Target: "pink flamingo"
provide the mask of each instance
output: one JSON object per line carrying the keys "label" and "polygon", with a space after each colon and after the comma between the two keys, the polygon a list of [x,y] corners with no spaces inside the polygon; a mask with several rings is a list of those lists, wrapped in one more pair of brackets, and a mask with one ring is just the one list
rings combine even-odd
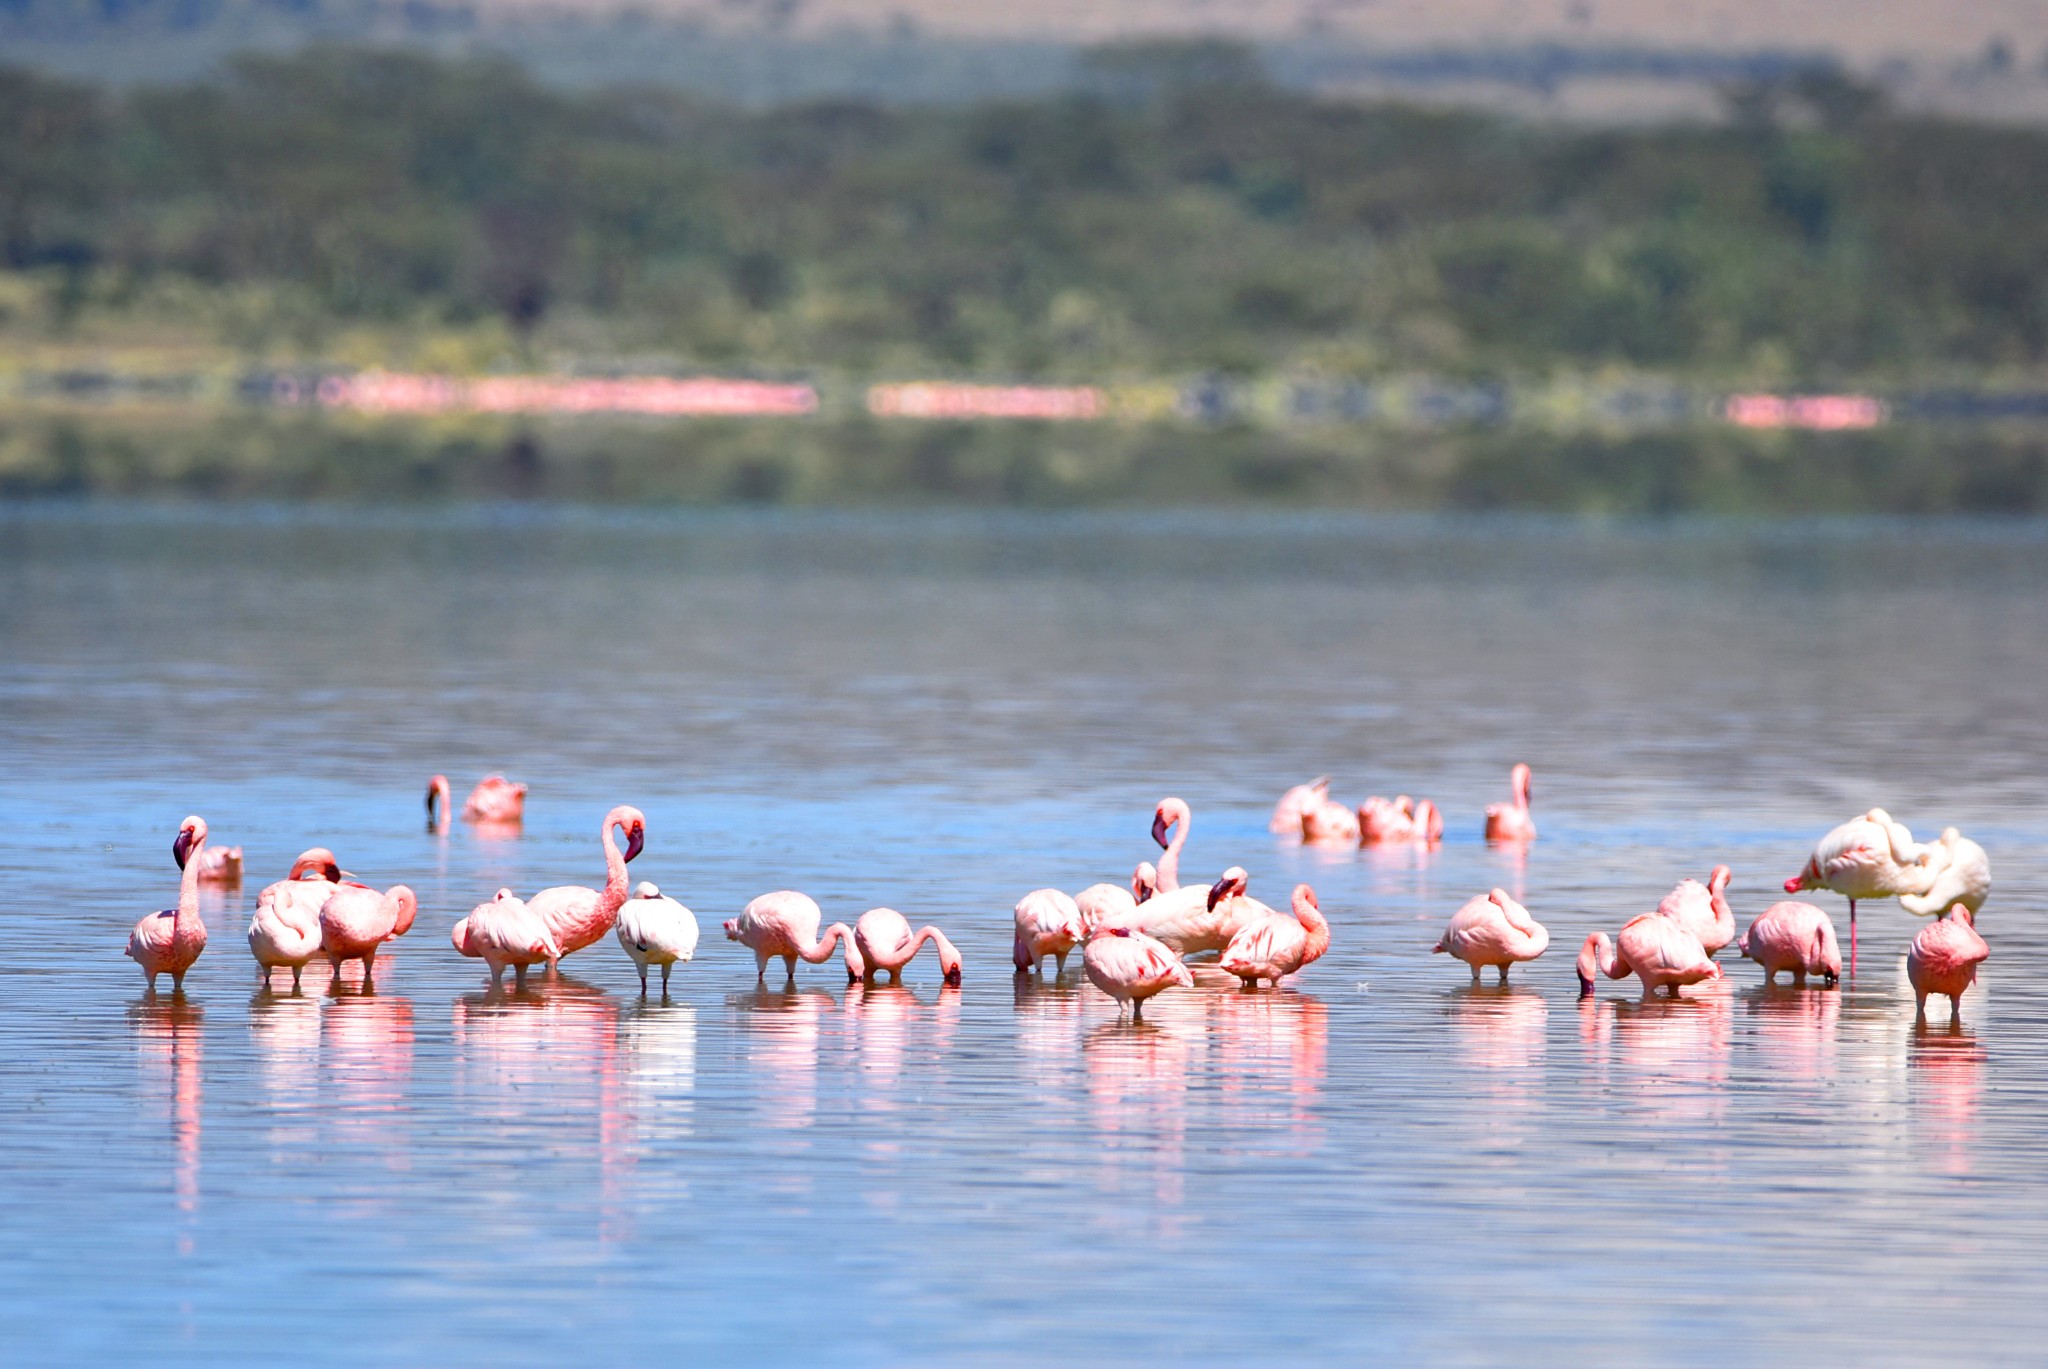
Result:
{"label": "pink flamingo", "polygon": [[[1152,832],[1153,839],[1162,849],[1163,853],[1158,863],[1155,883],[1157,892],[1170,892],[1179,889],[1178,870],[1179,858],[1191,829],[1191,810],[1185,802],[1174,796],[1161,800],[1156,809]],[[1173,834],[1169,842],[1169,831]]]}
{"label": "pink flamingo", "polygon": [[1759,913],[1737,945],[1740,954],[1765,968],[1767,984],[1774,984],[1780,970],[1790,971],[1795,986],[1804,987],[1809,974],[1818,975],[1831,987],[1839,982],[1841,963],[1835,932],[1827,913],[1809,903],[1782,900]]}
{"label": "pink flamingo", "polygon": [[[1048,954],[1056,959],[1056,974],[1063,973],[1068,954],[1086,938],[1086,926],[1077,901],[1059,890],[1047,888],[1030,892],[1015,905],[1013,958],[1017,971],[1037,973]],[[1098,886],[1122,893],[1116,886]]]}
{"label": "pink flamingo", "polygon": [[1178,955],[1223,950],[1241,929],[1262,919],[1281,916],[1275,909],[1247,895],[1248,877],[1242,866],[1229,868],[1211,887],[1193,886],[1154,896],[1136,909],[1128,919],[1119,919],[1103,925],[1129,927],[1161,942]]}
{"label": "pink flamingo", "polygon": [[1705,886],[1690,878],[1681,881],[1659,904],[1656,910],[1658,914],[1678,921],[1697,937],[1709,956],[1713,956],[1736,939],[1737,924],[1724,892],[1733,877],[1730,868],[1724,864],[1714,867]]}
{"label": "pink flamingo", "polygon": [[415,894],[406,884],[395,885],[381,895],[366,886],[351,883],[342,885],[323,905],[318,916],[321,943],[332,970],[333,979],[338,983],[342,963],[353,958],[362,961],[361,989],[366,992],[373,991],[373,962],[379,946],[408,932],[415,918],[418,903]]}
{"label": "pink flamingo", "polygon": [[1361,845],[1370,845],[1418,842],[1432,844],[1440,841],[1443,833],[1443,819],[1435,804],[1427,799],[1416,802],[1405,794],[1391,801],[1377,796],[1368,798],[1358,811]]}
{"label": "pink flamingo", "polygon": [[869,910],[858,918],[844,956],[850,982],[864,981],[875,982],[884,972],[900,985],[902,970],[928,940],[936,945],[945,984],[958,987],[962,980],[963,960],[952,942],[936,926],[926,925],[913,933],[907,920],[898,911],[884,907]]}
{"label": "pink flamingo", "polygon": [[243,849],[239,846],[208,849],[201,858],[198,878],[201,883],[240,887],[243,877]]}
{"label": "pink flamingo", "polygon": [[1258,920],[1239,929],[1223,950],[1218,962],[1220,969],[1239,978],[1247,988],[1256,988],[1261,978],[1273,984],[1320,958],[1327,951],[1330,939],[1330,926],[1320,911],[1317,897],[1312,887],[1304,883],[1296,885],[1291,898],[1291,917],[1275,916]]}
{"label": "pink flamingo", "polygon": [[1326,800],[1314,807],[1304,810],[1301,821],[1302,841],[1312,844],[1357,846],[1361,839],[1360,817],[1356,812],[1335,801]]}
{"label": "pink flamingo", "polygon": [[157,976],[167,972],[173,977],[173,993],[182,992],[183,977],[204,951],[208,934],[199,913],[198,870],[194,857],[204,852],[208,829],[203,818],[188,815],[181,824],[173,844],[173,855],[182,873],[179,906],[145,916],[134,927],[126,949],[127,956],[137,961],[145,974],[149,992],[154,995]]}
{"label": "pink flamingo", "polygon": [[[627,864],[644,849],[645,819],[640,810],[629,805],[618,805],[607,814],[600,831],[606,865],[607,878],[602,892],[585,886],[556,886],[542,890],[525,901],[528,909],[543,920],[560,948],[559,959],[594,943],[611,931],[628,893]],[[627,844],[623,855],[614,841],[614,829],[624,830]]]}
{"label": "pink flamingo", "polygon": [[1323,776],[1305,784],[1296,785],[1285,792],[1277,804],[1269,823],[1269,830],[1276,833],[1299,834],[1302,830],[1302,819],[1309,810],[1320,806],[1328,797],[1330,777]]}
{"label": "pink flamingo", "polygon": [[757,961],[757,982],[765,977],[765,966],[771,958],[783,958],[789,979],[793,981],[798,958],[813,964],[823,963],[842,942],[851,948],[854,934],[844,923],[832,923],[821,940],[817,933],[823,914],[814,900],[796,891],[778,891],[759,896],[749,903],[738,918],[723,923],[727,938],[741,943],[753,950]]}
{"label": "pink flamingo", "polygon": [[1096,927],[1082,949],[1085,974],[1095,987],[1120,1003],[1130,1003],[1133,1022],[1140,1020],[1142,1002],[1174,986],[1191,987],[1194,979],[1187,966],[1163,943],[1129,927]]}
{"label": "pink flamingo", "polygon": [[1592,995],[1596,974],[1604,972],[1609,978],[1622,979],[1633,973],[1642,981],[1644,999],[1663,988],[1670,997],[1677,997],[1679,987],[1721,978],[1720,967],[1710,958],[1696,936],[1677,921],[1651,912],[1633,918],[1623,926],[1612,943],[1603,931],[1590,934],[1577,959],[1581,998]]}
{"label": "pink flamingo", "polygon": [[484,959],[490,970],[492,989],[501,987],[503,970],[509,965],[515,968],[516,989],[525,989],[527,969],[537,963],[555,964],[564,952],[546,922],[508,888],[501,888],[490,902],[478,905],[468,916],[458,921],[451,931],[451,943],[464,956]]}
{"label": "pink flamingo", "polygon": [[1485,837],[1490,843],[1517,843],[1534,841],[1537,831],[1530,809],[1532,771],[1527,764],[1517,763],[1512,767],[1510,775],[1511,799],[1507,804],[1488,804],[1485,814]]}
{"label": "pink flamingo", "polygon": [[1135,868],[1129,888],[1104,882],[1090,886],[1073,898],[1081,917],[1085,933],[1099,923],[1113,918],[1127,919],[1138,906],[1152,897],[1157,888],[1157,871],[1150,862],[1140,862]]}
{"label": "pink flamingo", "polygon": [[1934,876],[1926,893],[1900,893],[1900,905],[1917,916],[1940,916],[1960,901],[1975,917],[1990,893],[1991,881],[1987,854],[1979,844],[1961,835],[1958,829],[1950,827],[1944,830],[1940,838],[1926,847]]}
{"label": "pink flamingo", "polygon": [[[466,798],[462,813],[464,820],[486,823],[514,823],[523,819],[523,806],[529,785],[509,781],[504,776],[493,774],[480,781]],[[445,775],[436,774],[430,780],[426,796],[426,806],[430,825],[436,825],[452,812],[450,783]]]}
{"label": "pink flamingo", "polygon": [[1483,895],[1474,897],[1459,909],[1434,947],[1432,953],[1446,953],[1469,964],[1474,984],[1480,983],[1483,966],[1498,966],[1498,982],[1506,984],[1511,965],[1540,957],[1548,947],[1550,933],[1528,913],[1527,909],[1498,887]]}
{"label": "pink flamingo", "polygon": [[1949,997],[1951,1004],[1951,1024],[1960,1021],[1960,998],[1976,979],[1978,966],[1990,956],[1989,947],[1974,928],[1974,915],[1966,905],[1959,902],[1943,917],[1923,927],[1913,939],[1907,957],[1907,974],[1916,996],[1916,1021],[1924,1021],[1926,1000],[1930,994]]}
{"label": "pink flamingo", "polygon": [[303,968],[321,950],[320,908],[340,886],[342,874],[331,851],[313,847],[296,858],[289,877],[262,889],[247,934],[248,945],[259,966],[259,981],[267,985],[273,969],[286,966],[292,970],[294,991],[300,990]]}
{"label": "pink flamingo", "polygon": [[1932,867],[1933,850],[1914,841],[1909,830],[1876,807],[1823,835],[1800,873],[1784,883],[1786,894],[1824,888],[1848,898],[1851,927],[1850,975],[1855,973],[1857,953],[1857,901],[1906,894],[1925,894],[1932,889],[1937,873]]}

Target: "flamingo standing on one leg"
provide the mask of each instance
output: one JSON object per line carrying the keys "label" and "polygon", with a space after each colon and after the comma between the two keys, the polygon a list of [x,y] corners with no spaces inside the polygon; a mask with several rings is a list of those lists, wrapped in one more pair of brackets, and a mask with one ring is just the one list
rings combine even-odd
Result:
{"label": "flamingo standing on one leg", "polygon": [[1759,913],[1737,945],[1740,954],[1764,967],[1767,984],[1774,984],[1779,971],[1790,971],[1795,986],[1804,988],[1808,975],[1818,975],[1831,987],[1840,981],[1841,963],[1835,931],[1826,912],[1809,903],[1782,900]]}
{"label": "flamingo standing on one leg", "polygon": [[1960,1021],[1960,998],[1975,980],[1978,966],[1989,957],[1990,949],[1974,927],[1974,915],[1965,903],[1958,902],[1941,918],[1920,929],[1912,941],[1907,958],[1908,977],[1916,996],[1916,1021],[1925,1021],[1925,1002],[1930,994],[1945,996],[1951,1000],[1951,1023]]}
{"label": "flamingo standing on one leg", "polygon": [[1302,833],[1302,816],[1312,808],[1320,806],[1328,797],[1330,776],[1323,776],[1307,783],[1294,786],[1285,792],[1277,804],[1269,823],[1269,830],[1276,833]]}
{"label": "flamingo standing on one leg", "polygon": [[321,949],[320,908],[339,887],[343,876],[332,852],[324,848],[310,848],[295,860],[289,876],[262,889],[247,934],[248,947],[259,966],[259,981],[267,985],[273,969],[287,966],[292,972],[294,992],[300,989],[303,969]]}
{"label": "flamingo standing on one leg", "polygon": [[913,933],[907,920],[897,911],[886,907],[869,910],[857,920],[845,954],[849,981],[875,981],[886,972],[896,984],[901,982],[901,971],[928,940],[936,945],[944,982],[957,987],[962,982],[963,960],[952,942],[936,926],[926,925]]}
{"label": "flamingo standing on one leg", "polygon": [[1498,966],[1498,982],[1506,984],[1511,965],[1540,957],[1548,947],[1550,933],[1528,913],[1527,909],[1497,887],[1485,895],[1475,896],[1459,909],[1434,947],[1432,953],[1446,953],[1469,964],[1474,985],[1480,983],[1483,966]]}
{"label": "flamingo standing on one leg", "polygon": [[814,964],[823,963],[841,943],[852,946],[852,930],[843,923],[831,923],[821,940],[817,932],[823,915],[815,901],[796,891],[777,891],[759,896],[749,903],[738,918],[723,923],[727,939],[741,942],[755,952],[757,963],[757,980],[765,978],[765,966],[771,958],[783,958],[789,979],[793,981],[798,959]]}
{"label": "flamingo standing on one leg", "polygon": [[1276,986],[1281,978],[1295,973],[1322,956],[1328,949],[1331,932],[1312,887],[1305,883],[1296,885],[1291,898],[1291,917],[1278,915],[1260,919],[1240,928],[1221,952],[1218,967],[1240,979],[1247,988],[1256,988],[1262,979]]}
{"label": "flamingo standing on one leg", "polygon": [[1925,894],[1931,890],[1937,873],[1933,866],[1933,849],[1914,842],[1909,830],[1880,808],[1874,808],[1822,836],[1801,872],[1783,884],[1787,894],[1825,888],[1848,898],[1851,927],[1850,975],[1854,977],[1857,955],[1857,901],[1906,894]]}
{"label": "flamingo standing on one leg", "polygon": [[183,819],[173,844],[173,854],[182,876],[178,907],[144,916],[134,927],[126,949],[127,956],[137,961],[145,974],[149,992],[154,995],[157,976],[167,972],[173,977],[173,993],[182,992],[183,977],[204,951],[208,935],[200,916],[198,897],[199,872],[194,858],[204,851],[208,829],[204,820],[196,815]]}
{"label": "flamingo standing on one leg", "polygon": [[643,881],[620,909],[615,930],[618,941],[638,968],[643,998],[648,992],[647,974],[649,963],[661,966],[661,986],[664,997],[668,994],[671,970],[675,964],[690,962],[699,939],[699,928],[692,912],[674,899],[662,896],[656,884]]}
{"label": "flamingo standing on one leg", "polygon": [[1166,797],[1157,805],[1152,830],[1152,838],[1164,851],[1158,862],[1155,883],[1157,893],[1170,892],[1179,888],[1178,867],[1180,856],[1191,829],[1191,808],[1178,797]]}
{"label": "flamingo standing on one leg", "polygon": [[492,989],[501,987],[503,970],[509,965],[515,969],[516,989],[525,989],[527,969],[534,964],[555,964],[563,951],[546,923],[508,888],[501,888],[491,901],[479,905],[451,929],[451,942],[462,955],[484,959],[490,970]]}
{"label": "flamingo standing on one leg", "polygon": [[1659,903],[1656,912],[1679,922],[1696,936],[1710,957],[1734,941],[1738,930],[1732,910],[1725,897],[1725,890],[1733,878],[1730,868],[1724,864],[1714,867],[1705,886],[1690,878],[1683,880]]}
{"label": "flamingo standing on one leg", "polygon": [[[629,805],[619,805],[606,814],[600,833],[606,865],[606,881],[602,891],[583,886],[557,886],[542,890],[525,900],[528,909],[544,921],[561,949],[560,956],[567,956],[598,941],[612,929],[628,891],[627,866],[645,847],[645,820],[640,810]],[[622,854],[614,840],[614,828],[625,832],[627,845]]]}
{"label": "flamingo standing on one leg", "polygon": [[1643,998],[1650,998],[1659,988],[1676,998],[1679,987],[1721,978],[1721,970],[1694,935],[1676,920],[1648,912],[1626,922],[1612,942],[1604,932],[1593,932],[1584,944],[1577,961],[1581,998],[1592,995],[1596,973],[1617,979],[1636,974],[1643,984]]}
{"label": "flamingo standing on one leg", "polygon": [[1127,918],[1138,906],[1151,898],[1157,889],[1157,871],[1150,862],[1140,862],[1135,868],[1129,888],[1104,882],[1090,886],[1073,897],[1082,920],[1085,934],[1100,923],[1113,918]]}
{"label": "flamingo standing on one leg", "polygon": [[360,884],[344,884],[323,904],[319,916],[321,944],[330,964],[333,979],[338,985],[342,963],[353,958],[362,961],[361,989],[366,993],[373,990],[373,964],[379,946],[408,932],[416,916],[418,899],[408,885],[395,885],[383,894]]}
{"label": "flamingo standing on one leg", "polygon": [[1538,834],[1530,809],[1532,771],[1527,764],[1517,763],[1512,767],[1510,775],[1511,798],[1508,803],[1488,805],[1485,811],[1485,837],[1490,843],[1516,843],[1533,841]]}
{"label": "flamingo standing on one leg", "polygon": [[1143,933],[1127,927],[1097,927],[1083,947],[1084,973],[1099,990],[1122,1003],[1130,1003],[1133,1022],[1140,1020],[1142,1002],[1174,986],[1192,987],[1192,973],[1166,945]]}
{"label": "flamingo standing on one leg", "polygon": [[[1087,928],[1077,901],[1058,889],[1045,888],[1030,892],[1014,906],[1013,959],[1018,972],[1038,973],[1042,968],[1042,962],[1049,955],[1056,959],[1056,974],[1063,973],[1068,954],[1085,939]],[[1125,892],[1113,886],[1098,886],[1120,894]]]}

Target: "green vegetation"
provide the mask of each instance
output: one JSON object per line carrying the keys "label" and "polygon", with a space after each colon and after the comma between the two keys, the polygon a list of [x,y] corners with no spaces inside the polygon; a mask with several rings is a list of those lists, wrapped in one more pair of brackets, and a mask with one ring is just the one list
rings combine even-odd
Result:
{"label": "green vegetation", "polygon": [[1102,94],[937,110],[834,103],[750,112],[653,91],[568,94],[543,89],[510,66],[347,50],[238,61],[220,81],[119,94],[14,71],[0,75],[0,341],[18,359],[86,337],[98,348],[206,346],[214,356],[484,367],[560,359],[663,358],[672,366],[822,368],[857,376],[976,373],[1075,379],[1312,368],[1331,374],[1539,375],[1633,368],[1721,383],[1803,385],[2022,376],[2048,360],[2048,134],[1899,117],[1839,79],[1812,76],[1744,93],[1724,127],[1583,131],[1536,128],[1476,115],[1333,103],[1269,87],[1244,63],[1120,56],[1103,69]]}

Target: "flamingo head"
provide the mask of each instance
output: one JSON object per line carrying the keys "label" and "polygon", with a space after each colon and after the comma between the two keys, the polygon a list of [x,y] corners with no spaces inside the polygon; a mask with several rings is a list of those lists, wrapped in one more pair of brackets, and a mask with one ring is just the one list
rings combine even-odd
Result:
{"label": "flamingo head", "polygon": [[1226,870],[1219,880],[1210,888],[1206,902],[1207,908],[1212,911],[1225,899],[1243,896],[1248,889],[1248,873],[1241,867],[1233,866]]}
{"label": "flamingo head", "polygon": [[1596,932],[1589,935],[1577,958],[1576,968],[1581,999],[1593,996],[1595,981],[1601,969],[1601,961],[1607,957],[1610,940],[1606,933]]}
{"label": "flamingo head", "polygon": [[425,796],[425,804],[429,825],[435,824],[439,819],[440,815],[450,810],[450,786],[447,777],[441,774],[437,774],[431,777]]}
{"label": "flamingo head", "polygon": [[331,883],[342,883],[343,874],[333,853],[326,848],[310,848],[297,857],[291,869],[289,879],[296,880],[317,877]]}
{"label": "flamingo head", "polygon": [[410,929],[417,915],[417,897],[413,890],[402,884],[391,887],[384,896],[387,903],[392,904],[394,909],[393,929],[389,936],[394,937],[405,935]]}
{"label": "flamingo head", "polygon": [[1169,835],[1178,818],[1167,807],[1174,800],[1163,800],[1155,811],[1155,816],[1151,831],[1152,840],[1164,850],[1169,844]]}
{"label": "flamingo head", "polygon": [[639,899],[655,899],[660,897],[659,887],[648,881],[642,881],[633,889],[633,897]]}
{"label": "flamingo head", "polygon": [[1511,790],[1522,806],[1527,807],[1533,795],[1532,774],[1531,768],[1525,763],[1516,763],[1511,770]]}
{"label": "flamingo head", "polygon": [[186,866],[192,850],[206,839],[208,828],[204,820],[196,815],[184,818],[172,847],[176,866],[182,871]]}
{"label": "flamingo head", "polygon": [[939,946],[939,956],[943,977],[943,981],[946,985],[958,987],[962,982],[964,965],[959,952],[948,942],[941,942]]}
{"label": "flamingo head", "polygon": [[1131,887],[1134,900],[1140,904],[1146,902],[1157,892],[1158,872],[1151,862],[1147,861],[1138,864],[1134,870]]}
{"label": "flamingo head", "polygon": [[1967,926],[1974,928],[1974,914],[1967,904],[1958,901],[1953,904],[1945,916],[1948,920],[1957,920]]}
{"label": "flamingo head", "polygon": [[1732,871],[1726,864],[1719,864],[1713,868],[1707,885],[1710,896],[1719,897],[1732,881]]}
{"label": "flamingo head", "polygon": [[1817,868],[1817,861],[1810,858],[1799,874],[1785,881],[1783,887],[1785,893],[1791,894],[1822,887],[1822,879]]}
{"label": "flamingo head", "polygon": [[723,922],[723,928],[727,939],[734,941],[742,940],[737,919],[728,919]]}
{"label": "flamingo head", "polygon": [[623,856],[624,861],[631,862],[643,851],[645,840],[645,819],[639,809],[626,806],[614,810],[610,823],[624,831],[627,843]]}

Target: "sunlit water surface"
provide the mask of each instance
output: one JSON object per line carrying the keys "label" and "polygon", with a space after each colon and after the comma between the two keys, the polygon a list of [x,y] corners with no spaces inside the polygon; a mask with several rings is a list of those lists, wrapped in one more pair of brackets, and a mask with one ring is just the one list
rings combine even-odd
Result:
{"label": "sunlit water surface", "polygon": [[[1247,516],[696,515],[14,508],[0,526],[0,1361],[641,1362],[670,1349],[756,1363],[1325,1360],[1912,1363],[1964,1351],[2036,1353],[2048,1328],[2048,996],[2041,987],[2048,538],[2034,525],[1654,526]],[[1916,922],[1892,904],[1867,907],[1859,976],[1839,992],[1769,991],[1738,961],[1727,992],[1643,1007],[1624,983],[1575,999],[1574,947],[1725,860],[1746,922],[1831,824],[1879,802],[1928,837],[1953,822],[1990,848],[1999,884],[1982,922],[1995,953],[1960,1025],[1916,1030],[1901,957]],[[1008,910],[1025,890],[1121,878],[1145,855],[1151,804],[1170,791],[1194,805],[1190,876],[1242,862],[1269,901],[1309,879],[1336,925],[1332,953],[1280,992],[1170,994],[1135,1028],[1083,982],[1013,983]],[[647,811],[649,844],[633,871],[691,905],[710,934],[665,1001],[648,1001],[610,938],[568,961],[565,981],[506,999],[447,944],[448,925],[496,888],[599,882],[599,818],[618,801]],[[317,842],[364,878],[420,891],[419,924],[381,960],[377,995],[259,993],[242,936],[257,889]],[[883,902],[948,928],[968,960],[957,992],[922,958],[903,989],[848,989],[835,965],[757,991],[751,957],[716,933],[751,895],[801,887],[841,918]],[[249,853],[248,884],[206,908],[212,940],[181,1001],[147,1001],[123,942],[137,916],[176,901],[170,837],[188,811]],[[1434,796],[1451,826],[1434,856],[1308,853],[1264,830],[1280,789],[1325,771],[1345,794]],[[1555,943],[1508,991],[1478,990],[1428,946],[1459,901],[1498,883],[1524,897]],[[523,836],[424,830],[423,780],[502,769],[534,785]],[[1533,763],[1542,837],[1524,863],[1476,839],[1513,759]]]}

